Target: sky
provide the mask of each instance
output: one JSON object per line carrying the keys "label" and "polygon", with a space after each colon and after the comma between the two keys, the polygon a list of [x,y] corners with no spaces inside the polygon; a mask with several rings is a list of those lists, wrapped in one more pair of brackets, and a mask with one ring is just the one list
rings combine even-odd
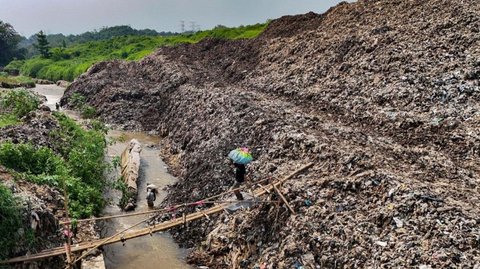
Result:
{"label": "sky", "polygon": [[197,29],[204,30],[213,28],[217,25],[234,26],[262,23],[269,19],[273,19],[286,15],[302,14],[311,11],[318,13],[322,13],[332,6],[338,4],[341,0],[0,0],[0,20],[11,24],[19,34],[27,37],[41,30],[49,34],[62,33],[66,35],[71,34],[78,34],[107,26],[128,25],[136,29],[153,29],[159,31],[181,32],[181,21],[184,21],[185,30]]}

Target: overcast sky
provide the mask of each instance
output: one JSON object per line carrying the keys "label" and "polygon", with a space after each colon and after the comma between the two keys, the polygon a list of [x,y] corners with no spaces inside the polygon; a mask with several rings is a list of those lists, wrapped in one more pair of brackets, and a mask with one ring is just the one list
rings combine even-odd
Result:
{"label": "overcast sky", "polygon": [[101,28],[105,26],[128,25],[137,29],[149,28],[159,31],[181,32],[181,20],[185,21],[185,30],[190,30],[193,22],[195,23],[195,28],[210,29],[217,25],[234,26],[258,23],[285,15],[302,14],[311,11],[321,13],[340,2],[339,0],[0,0],[0,20],[12,24],[17,32],[27,37],[41,30],[49,34],[57,33],[72,34],[77,34]]}

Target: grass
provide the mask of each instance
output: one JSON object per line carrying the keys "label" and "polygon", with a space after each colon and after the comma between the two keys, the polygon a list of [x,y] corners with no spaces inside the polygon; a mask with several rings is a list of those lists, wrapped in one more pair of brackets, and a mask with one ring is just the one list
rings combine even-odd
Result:
{"label": "grass", "polygon": [[0,87],[5,88],[27,87],[35,87],[35,85],[34,81],[30,77],[22,76],[10,76],[6,73],[2,72],[0,72]]}
{"label": "grass", "polygon": [[21,121],[14,115],[9,114],[7,115],[0,115],[0,128],[6,127],[7,126],[16,125],[20,123]]}
{"label": "grass", "polygon": [[259,35],[266,27],[267,23],[232,28],[222,27],[217,27],[211,30],[202,31],[191,34],[185,34],[173,36],[129,36],[115,37],[109,40],[95,41],[80,44],[65,48],[56,48],[52,49],[52,57],[49,59],[38,57],[22,61],[13,61],[6,66],[6,69],[19,69],[22,75],[32,77],[46,79],[54,81],[63,79],[64,80],[72,81],[95,63],[106,60],[120,59],[129,60],[138,60],[153,52],[156,49],[163,46],[174,46],[179,44],[192,43],[196,43],[205,38],[231,39],[230,40],[253,38]]}

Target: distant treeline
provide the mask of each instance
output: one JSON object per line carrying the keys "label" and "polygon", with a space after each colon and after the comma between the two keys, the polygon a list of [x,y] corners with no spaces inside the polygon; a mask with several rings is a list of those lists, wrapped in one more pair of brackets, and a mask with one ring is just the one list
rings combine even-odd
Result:
{"label": "distant treeline", "polygon": [[107,39],[105,34],[101,34],[106,39],[84,42],[80,42],[69,45],[50,43],[51,47],[48,58],[38,55],[26,60],[16,60],[9,63],[4,70],[19,70],[22,75],[55,81],[60,80],[65,80],[72,81],[95,63],[106,60],[120,59],[129,60],[138,60],[151,53],[157,48],[163,46],[171,46],[184,43],[195,43],[205,38],[232,39],[244,39],[256,37],[264,30],[268,23],[266,23],[230,28],[220,25],[211,30],[201,31],[193,33],[187,33],[172,35],[171,32],[168,36],[156,35],[114,35],[122,32],[117,30],[122,28],[113,27],[108,29],[118,29],[113,31],[108,31],[112,36]]}
{"label": "distant treeline", "polygon": [[[137,30],[125,25],[120,26],[106,27],[97,30],[91,31],[76,35],[53,34],[47,35],[47,40],[51,47],[65,47],[77,44],[89,42],[91,41],[106,40],[116,37],[125,36],[170,36],[175,35],[178,33],[168,32],[160,32],[150,29]],[[19,44],[19,48],[25,48],[27,51],[26,57],[29,58],[39,54],[34,45],[37,41],[37,35],[33,35],[28,38],[23,37]]]}

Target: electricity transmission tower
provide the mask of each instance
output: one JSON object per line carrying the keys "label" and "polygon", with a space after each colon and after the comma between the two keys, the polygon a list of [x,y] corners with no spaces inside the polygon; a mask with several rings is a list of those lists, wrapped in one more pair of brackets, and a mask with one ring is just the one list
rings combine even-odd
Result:
{"label": "electricity transmission tower", "polygon": [[183,20],[180,21],[181,33],[184,33],[185,31],[185,21]]}

